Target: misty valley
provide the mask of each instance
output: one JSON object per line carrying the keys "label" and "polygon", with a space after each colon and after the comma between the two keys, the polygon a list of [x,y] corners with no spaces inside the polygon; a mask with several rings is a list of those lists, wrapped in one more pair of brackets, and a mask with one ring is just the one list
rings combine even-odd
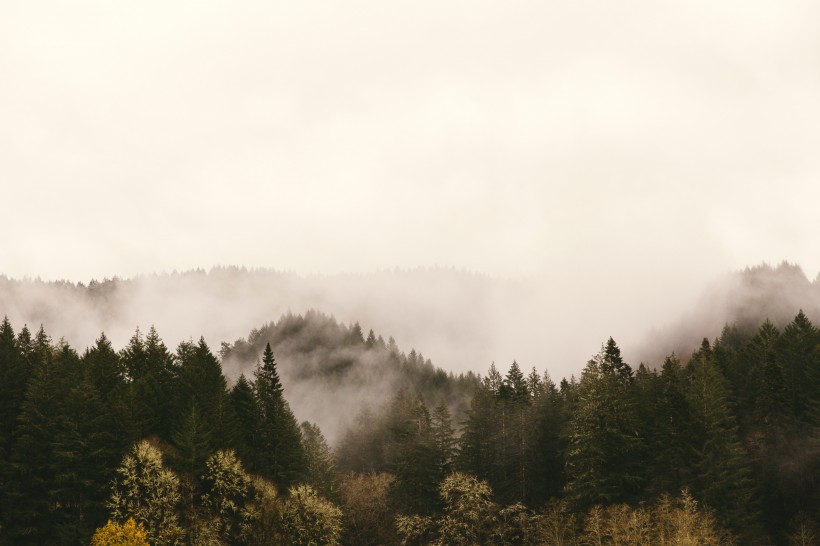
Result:
{"label": "misty valley", "polygon": [[[513,362],[488,364],[482,373],[443,371],[416,349],[401,347],[392,337],[316,310],[283,313],[273,322],[262,321],[245,336],[213,346],[204,336],[173,343],[149,323],[119,346],[100,331],[86,349],[49,326],[70,321],[76,300],[13,299],[37,283],[0,279],[0,304],[15,309],[0,325],[0,544],[19,545],[429,545],[471,544],[504,545],[808,545],[820,542],[820,331],[811,321],[820,319],[817,286],[787,266],[753,268],[739,274],[721,327],[694,319],[660,335],[648,354],[658,359],[629,363],[614,338],[602,339],[578,375],[552,378],[549,371]],[[135,285],[49,285],[50,294],[81,294],[100,317],[117,318],[125,289],[137,294]],[[43,324],[14,323],[21,308],[35,309]],[[226,305],[224,322],[235,315]]]}

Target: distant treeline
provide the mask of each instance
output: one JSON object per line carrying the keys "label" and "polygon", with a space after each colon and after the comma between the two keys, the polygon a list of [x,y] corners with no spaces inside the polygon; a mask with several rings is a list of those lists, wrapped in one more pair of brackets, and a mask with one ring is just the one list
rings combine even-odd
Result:
{"label": "distant treeline", "polygon": [[[391,342],[315,314],[285,317],[214,353],[204,341],[181,343],[172,353],[153,328],[145,335],[138,332],[117,352],[104,335],[81,355],[63,341],[54,343],[42,327],[34,333],[3,320],[0,331],[0,543],[20,545],[79,544],[502,544],[814,544],[820,497],[820,333],[801,311],[782,331],[767,321],[755,328],[726,327],[718,339],[704,342],[685,363],[670,355],[657,370],[625,363],[615,342],[610,338],[577,378],[554,383],[546,373],[524,372],[515,361],[503,374],[493,365],[484,379],[443,373],[415,352],[405,355]],[[288,404],[273,346],[316,365],[298,370],[304,379],[348,384],[381,367],[392,369],[387,404],[363,405],[332,451],[316,424],[298,422]],[[219,358],[257,361],[255,367],[229,385]]]}

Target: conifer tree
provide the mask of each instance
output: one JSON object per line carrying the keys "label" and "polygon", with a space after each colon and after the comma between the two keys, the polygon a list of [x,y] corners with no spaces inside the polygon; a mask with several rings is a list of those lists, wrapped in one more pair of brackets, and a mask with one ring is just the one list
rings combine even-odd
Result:
{"label": "conifer tree", "polygon": [[[532,438],[527,454],[528,464],[531,469],[528,479],[528,495],[525,500],[529,505],[539,506],[550,498],[556,498],[560,496],[564,483],[564,466],[565,439],[562,433],[566,427],[567,415],[563,400],[547,372],[537,383],[537,387],[532,392],[532,414],[530,426],[532,431]],[[531,381],[529,385],[535,385],[536,381]]]}
{"label": "conifer tree", "polygon": [[205,469],[205,462],[215,450],[212,436],[215,430],[205,422],[195,400],[194,399],[189,407],[172,432],[172,441],[175,448],[173,459],[175,463],[174,467],[187,476],[195,479],[202,475]]}
{"label": "conifer tree", "polygon": [[501,502],[507,503],[528,501],[529,495],[529,482],[531,469],[528,464],[528,453],[532,439],[530,423],[531,417],[531,398],[527,383],[516,361],[511,366],[496,397],[496,408],[497,424],[496,434],[501,450],[500,457],[497,461],[495,474],[487,477]]}
{"label": "conifer tree", "polygon": [[252,384],[243,375],[241,375],[230,392],[230,401],[234,412],[237,418],[238,427],[235,451],[241,460],[252,469],[256,467],[256,458],[259,447],[260,415]]}
{"label": "conifer tree", "polygon": [[500,446],[495,435],[497,428],[495,424],[497,419],[496,402],[496,394],[502,383],[502,378],[492,364],[489,373],[484,379],[473,395],[463,428],[457,460],[457,468],[462,471],[486,479],[495,475],[496,464],[500,457]]}
{"label": "conifer tree", "polygon": [[30,342],[27,352],[32,364],[32,374],[27,386],[16,432],[17,436],[7,469],[3,511],[4,521],[3,533],[11,544],[41,544],[52,538],[55,515],[49,510],[50,504],[51,479],[57,471],[54,467],[52,440],[57,428],[55,418],[61,411],[59,396],[63,388],[51,342],[41,326],[34,340]]}
{"label": "conifer tree", "polygon": [[737,422],[728,402],[728,386],[716,363],[708,341],[704,340],[702,347],[692,358],[688,366],[689,378],[688,397],[696,424],[696,439],[697,458],[695,462],[695,482],[692,487],[696,497],[715,510],[718,520],[723,524],[737,531],[744,531],[747,538],[756,532],[756,505],[747,458],[740,440]]}
{"label": "conifer tree", "polygon": [[127,397],[130,403],[135,430],[135,436],[140,438],[156,435],[166,440],[170,440],[172,424],[175,417],[173,408],[175,388],[178,372],[174,358],[158,335],[156,329],[152,326],[144,340],[138,328],[128,345],[120,352],[121,363],[129,381]]}
{"label": "conifer tree", "polygon": [[[13,329],[7,317],[0,324],[0,465],[6,460],[10,452],[15,436],[17,421],[24,399],[26,382],[28,381],[29,372],[21,350],[18,346]],[[0,483],[2,483],[2,473],[0,467]]]}
{"label": "conifer tree", "polygon": [[575,507],[585,509],[595,503],[607,504],[631,499],[639,486],[636,455],[640,447],[641,441],[637,434],[637,426],[634,406],[628,389],[629,381],[626,372],[629,368],[615,357],[620,353],[609,342],[594,359],[589,361],[582,374],[577,393],[578,399],[569,423],[567,433],[568,444],[566,457],[567,479],[565,490],[568,499]]}
{"label": "conifer tree", "polygon": [[392,492],[395,505],[402,511],[426,513],[437,508],[437,486],[443,476],[438,465],[439,455],[432,431],[430,414],[420,396],[412,396],[405,392],[400,392],[394,398],[389,409],[388,424],[392,439],[390,468],[396,477]]}
{"label": "conifer tree", "polygon": [[260,428],[259,432],[260,446],[258,465],[255,471],[278,484],[285,487],[297,482],[305,475],[305,457],[301,441],[301,433],[295,418],[283,396],[283,390],[277,369],[277,365],[269,342],[263,354],[263,359],[255,374],[254,386],[260,417]]}
{"label": "conifer tree", "polygon": [[657,381],[657,387],[651,408],[651,417],[645,414],[644,419],[651,419],[647,438],[648,450],[652,462],[648,490],[653,496],[664,493],[673,494],[690,485],[694,478],[693,462],[696,458],[694,418],[687,394],[687,387],[685,371],[677,357],[673,354],[666,358]]}
{"label": "conifer tree", "polygon": [[197,344],[181,343],[176,354],[179,364],[178,379],[176,386],[174,423],[171,438],[181,457],[175,460],[183,466],[178,467],[190,472],[189,477],[196,481],[201,474],[206,460],[214,450],[232,448],[237,437],[237,420],[228,398],[227,382],[222,372],[220,364],[203,339]]}
{"label": "conifer tree", "polygon": [[306,460],[306,481],[322,496],[334,502],[340,502],[339,484],[332,452],[318,426],[306,421],[301,424],[302,441]]}
{"label": "conifer tree", "polygon": [[445,403],[442,400],[436,407],[431,417],[431,431],[436,449],[437,453],[438,467],[442,476],[445,476],[452,471],[456,453],[456,442],[449,410]]}
{"label": "conifer tree", "polygon": [[115,404],[115,399],[120,395],[124,385],[124,373],[119,356],[114,350],[109,340],[103,332],[97,340],[94,346],[85,352],[82,359],[86,377],[90,380],[101,397],[111,404]]}
{"label": "conifer tree", "polygon": [[812,411],[812,401],[817,399],[820,391],[820,384],[816,383],[815,379],[820,377],[820,332],[811,322],[801,309],[791,323],[786,326],[778,340],[778,351],[779,361],[782,366],[786,393],[786,400],[795,418],[802,422],[820,426],[820,422],[812,423],[811,415]]}

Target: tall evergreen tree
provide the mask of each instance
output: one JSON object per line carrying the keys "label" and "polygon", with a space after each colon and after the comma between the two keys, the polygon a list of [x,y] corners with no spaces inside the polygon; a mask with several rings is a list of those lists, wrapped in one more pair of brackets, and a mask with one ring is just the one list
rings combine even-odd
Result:
{"label": "tall evergreen tree", "polygon": [[263,359],[256,371],[254,386],[260,417],[260,454],[255,471],[283,487],[287,487],[303,478],[306,470],[306,462],[301,440],[301,434],[298,424],[283,395],[283,389],[277,369],[277,365],[269,342],[263,354]]}
{"label": "tall evergreen tree", "polygon": [[657,387],[651,408],[652,416],[645,415],[643,419],[651,419],[647,441],[652,462],[649,477],[648,493],[655,497],[664,493],[672,494],[692,485],[693,477],[693,462],[696,458],[695,439],[695,431],[693,427],[694,416],[687,395],[687,387],[685,371],[677,357],[673,354],[665,359],[658,378]]}
{"label": "tall evergreen tree", "polygon": [[564,489],[568,499],[574,506],[584,509],[596,503],[606,504],[632,500],[640,483],[635,456],[639,450],[642,441],[637,434],[637,425],[634,405],[628,387],[627,366],[614,357],[617,348],[608,343],[595,358],[589,361],[583,372],[578,388],[578,400],[568,426],[567,434],[568,446],[566,458],[568,480]]}
{"label": "tall evergreen tree", "polygon": [[[814,381],[816,373],[820,370],[820,332],[811,322],[801,309],[791,323],[786,326],[778,340],[778,360],[782,368],[786,402],[795,418],[804,423],[811,423],[812,399],[818,399],[817,394],[820,390],[820,385]],[[820,422],[812,423],[820,427]]]}
{"label": "tall evergreen tree", "polygon": [[220,363],[211,352],[204,340],[200,339],[199,344],[181,343],[176,354],[179,364],[178,380],[176,385],[175,410],[175,418],[171,440],[181,453],[189,455],[195,454],[195,458],[185,463],[185,466],[197,471],[191,476],[195,479],[201,474],[206,459],[214,450],[232,448],[237,437],[237,421],[228,397],[227,382],[222,372]]}
{"label": "tall evergreen tree", "polygon": [[502,378],[493,364],[490,369],[488,374],[477,388],[472,398],[463,428],[457,460],[458,469],[484,479],[496,476],[496,466],[501,456],[501,447],[496,437],[497,431],[496,422],[498,417],[496,405],[497,401],[496,397],[503,382]]}
{"label": "tall evergreen tree", "polygon": [[85,375],[79,356],[65,342],[57,349],[52,348],[42,328],[33,342],[37,359],[19,420],[19,437],[13,448],[6,502],[6,535],[16,544],[74,543],[88,541],[95,527],[103,523],[103,504],[105,484],[110,477],[108,471],[117,452],[117,442],[112,439],[115,427],[96,388]]}
{"label": "tall evergreen tree", "polygon": [[532,414],[530,426],[533,432],[527,455],[530,470],[528,480],[528,495],[526,502],[532,506],[540,506],[550,498],[556,498],[560,496],[564,483],[564,464],[565,440],[562,432],[566,427],[567,415],[563,400],[547,372],[537,383],[532,379],[529,384],[538,386],[532,388]]}
{"label": "tall evergreen tree", "polygon": [[[29,375],[29,371],[22,353],[17,343],[13,329],[7,317],[0,324],[0,464],[7,459],[14,439],[18,416],[24,400],[25,388]],[[0,473],[0,483],[2,483],[2,473]]]}
{"label": "tall evergreen tree", "polygon": [[41,326],[34,339],[22,340],[26,346],[26,355],[32,364],[32,375],[28,382],[16,432],[17,437],[9,461],[3,498],[3,534],[8,544],[35,545],[45,543],[53,528],[49,494],[51,487],[50,479],[58,471],[53,467],[52,440],[57,428],[55,418],[61,411],[59,396],[63,389],[55,362],[55,355],[49,338]]}
{"label": "tall evergreen tree", "polygon": [[758,531],[754,523],[757,519],[756,504],[747,457],[740,440],[738,424],[728,402],[728,386],[716,363],[708,341],[704,340],[702,347],[692,358],[688,364],[689,380],[688,396],[696,426],[696,440],[697,458],[695,462],[695,479],[693,490],[697,497],[715,510],[719,521],[737,531],[745,533],[747,539]]}
{"label": "tall evergreen tree", "polygon": [[167,441],[171,438],[171,431],[174,414],[175,385],[179,371],[174,358],[158,335],[156,330],[152,325],[147,336],[143,337],[138,329],[127,345],[120,353],[120,359],[125,373],[128,379],[127,398],[132,411],[132,418],[135,429],[134,438],[142,438],[156,435]]}
{"label": "tall evergreen tree", "polygon": [[334,502],[340,502],[339,483],[332,452],[318,426],[306,421],[301,424],[302,437],[306,460],[306,481],[322,496]]}
{"label": "tall evergreen tree", "polygon": [[252,384],[243,375],[241,375],[230,392],[230,401],[234,412],[237,418],[238,427],[235,451],[239,458],[252,468],[256,465],[255,459],[259,448],[260,415]]}
{"label": "tall evergreen tree", "polygon": [[529,498],[529,483],[531,470],[527,455],[532,440],[531,425],[531,398],[527,383],[517,363],[514,360],[496,397],[496,414],[498,418],[496,434],[501,450],[501,457],[497,460],[495,476],[490,476],[490,483],[500,500],[505,503],[524,502]]}
{"label": "tall evergreen tree", "polygon": [[456,453],[456,441],[452,424],[452,420],[447,406],[442,400],[435,408],[431,418],[431,431],[437,454],[437,465],[442,476],[445,476],[450,473],[453,469]]}
{"label": "tall evergreen tree", "polygon": [[389,406],[388,424],[392,439],[390,469],[396,477],[393,487],[393,501],[400,512],[416,512],[427,513],[436,509],[438,504],[437,485],[443,477],[438,463],[440,458],[432,431],[430,414],[420,396],[412,396],[405,392],[399,392]]}

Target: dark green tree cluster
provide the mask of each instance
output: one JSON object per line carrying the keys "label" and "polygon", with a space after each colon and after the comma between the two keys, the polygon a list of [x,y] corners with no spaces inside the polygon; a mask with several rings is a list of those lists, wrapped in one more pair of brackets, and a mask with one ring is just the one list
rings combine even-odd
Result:
{"label": "dark green tree cluster", "polygon": [[[365,410],[339,446],[339,461],[347,471],[386,472],[394,476],[393,490],[401,492],[402,503],[393,502],[392,510],[415,517],[403,520],[408,543],[431,541],[428,523],[443,513],[442,499],[434,499],[435,479],[455,469],[486,481],[496,504],[539,509],[550,499],[560,499],[569,511],[582,519],[594,506],[633,506],[686,490],[694,501],[712,509],[716,523],[732,531],[741,544],[787,544],[799,529],[812,534],[820,506],[820,411],[820,334],[802,312],[781,332],[767,321],[755,331],[743,332],[729,326],[715,342],[704,341],[685,363],[671,354],[657,370],[641,365],[635,370],[624,361],[616,343],[610,338],[587,364],[579,380],[562,380],[560,388],[534,371],[525,377],[515,361],[503,376],[493,364],[477,388],[458,434],[449,433],[432,445],[427,431],[432,421],[422,400],[403,394],[379,411]],[[432,461],[442,456],[441,446],[446,446],[444,473],[435,473]]]}
{"label": "dark green tree cluster", "polygon": [[[34,335],[25,327],[16,335],[8,319],[0,323],[0,544],[86,544],[95,529],[105,523],[109,511],[106,505],[116,468],[128,447],[146,438],[162,448],[181,483],[181,495],[190,500],[201,496],[209,485],[203,481],[209,459],[222,449],[240,453],[249,471],[284,489],[312,479],[326,488],[328,468],[327,447],[317,427],[310,428],[310,448],[323,450],[320,465],[309,468],[301,431],[286,401],[269,346],[251,382],[243,377],[230,389],[219,360],[201,338],[198,343],[184,342],[171,354],[153,327],[145,337],[138,331],[123,350],[116,351],[104,334],[81,355],[63,341],[54,344],[42,327]],[[181,514],[190,521],[198,517],[194,512]]]}
{"label": "dark green tree cluster", "polygon": [[[484,379],[443,375],[418,353],[402,354],[394,344],[356,326],[333,326],[319,318],[289,317],[221,350],[222,359],[256,358],[256,368],[229,385],[219,359],[203,340],[184,342],[170,352],[153,328],[145,336],[139,331],[117,352],[104,335],[81,354],[62,341],[54,343],[44,330],[15,332],[7,319],[0,323],[0,544],[87,544],[96,528],[119,529],[133,519],[152,544],[677,544],[809,544],[817,540],[820,492],[820,333],[802,311],[781,330],[768,320],[758,327],[728,327],[712,342],[706,340],[684,360],[670,354],[657,369],[626,364],[614,339],[608,339],[579,375],[555,385],[547,374],[525,373],[515,361],[503,375],[493,364]],[[314,369],[296,372],[332,380],[364,365],[391,369],[388,402],[374,409],[365,406],[333,451],[313,423],[298,424],[286,401],[273,346],[309,353],[315,343]],[[457,395],[469,384],[473,390],[468,405]],[[263,343],[263,331],[276,336]]]}

